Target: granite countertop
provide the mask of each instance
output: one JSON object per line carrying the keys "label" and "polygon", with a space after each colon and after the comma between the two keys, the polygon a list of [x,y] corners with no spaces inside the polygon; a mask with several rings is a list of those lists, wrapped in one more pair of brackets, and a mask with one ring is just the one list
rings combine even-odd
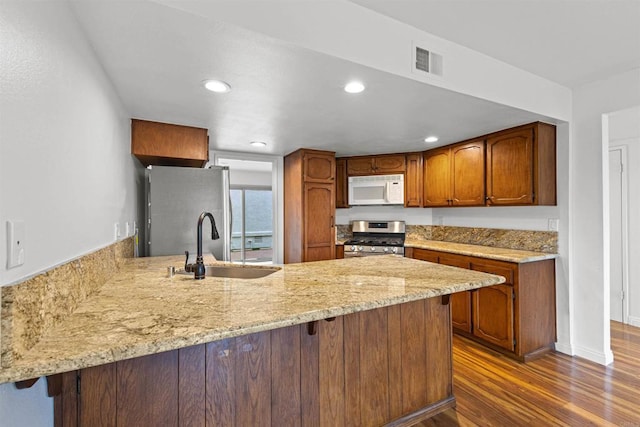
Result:
{"label": "granite countertop", "polygon": [[440,241],[428,240],[406,240],[404,246],[409,247],[433,250],[463,255],[479,257],[515,263],[525,263],[557,258],[557,254],[502,248]]}
{"label": "granite countertop", "polygon": [[166,276],[167,265],[179,266],[183,261],[182,256],[127,259],[121,270],[94,295],[82,302],[72,314],[48,331],[34,346],[8,367],[0,369],[0,383],[13,382],[112,362],[316,320],[502,283],[503,277],[390,255],[286,265],[271,275],[257,279],[207,278],[196,282],[191,276],[177,275],[171,278]]}

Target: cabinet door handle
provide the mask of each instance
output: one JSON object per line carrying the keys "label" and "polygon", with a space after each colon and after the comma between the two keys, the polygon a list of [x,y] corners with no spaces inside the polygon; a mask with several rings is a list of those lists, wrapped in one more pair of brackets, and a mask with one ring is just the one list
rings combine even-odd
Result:
{"label": "cabinet door handle", "polygon": [[330,219],[330,228],[333,228],[334,226],[334,216],[331,216]]}
{"label": "cabinet door handle", "polygon": [[307,323],[307,331],[308,335],[312,336],[317,334],[317,321],[312,321]]}

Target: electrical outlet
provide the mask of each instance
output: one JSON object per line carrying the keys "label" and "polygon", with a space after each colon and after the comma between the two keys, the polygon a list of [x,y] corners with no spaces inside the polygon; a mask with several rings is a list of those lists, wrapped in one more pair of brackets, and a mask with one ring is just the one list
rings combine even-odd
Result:
{"label": "electrical outlet", "polygon": [[120,226],[118,222],[117,221],[114,225],[114,239],[117,240],[119,239],[121,234],[120,233]]}
{"label": "electrical outlet", "polygon": [[550,218],[549,220],[548,218],[548,230],[551,231],[556,231],[556,233],[559,229],[559,219]]}
{"label": "electrical outlet", "polygon": [[25,226],[24,221],[7,221],[8,254],[7,255],[7,269],[13,268],[24,264],[25,260]]}
{"label": "electrical outlet", "polygon": [[126,237],[130,236],[130,224],[127,220],[127,222],[125,222],[125,237]]}

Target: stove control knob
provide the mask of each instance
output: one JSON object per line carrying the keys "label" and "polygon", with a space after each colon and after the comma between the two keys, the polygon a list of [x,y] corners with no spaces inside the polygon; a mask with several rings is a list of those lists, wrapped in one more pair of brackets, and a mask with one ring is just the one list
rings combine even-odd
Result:
{"label": "stove control knob", "polygon": [[356,246],[353,246],[353,244],[350,248],[351,252],[356,252],[357,250]]}
{"label": "stove control knob", "polygon": [[394,255],[395,254],[397,253],[397,249],[395,246],[392,251],[393,251]]}
{"label": "stove control knob", "polygon": [[364,250],[363,246],[361,246],[357,249],[360,251],[363,251]]}
{"label": "stove control knob", "polygon": [[370,249],[371,252],[373,252],[377,249],[376,248],[372,246]]}
{"label": "stove control knob", "polygon": [[386,246],[383,250],[385,253],[389,251],[389,248],[387,247]]}

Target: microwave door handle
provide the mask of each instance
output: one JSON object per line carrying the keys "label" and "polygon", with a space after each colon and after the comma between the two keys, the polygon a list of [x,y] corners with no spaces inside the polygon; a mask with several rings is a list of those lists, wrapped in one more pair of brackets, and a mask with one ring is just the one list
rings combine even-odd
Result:
{"label": "microwave door handle", "polygon": [[389,201],[389,196],[391,189],[391,182],[387,181],[384,186],[384,191],[383,198],[386,203],[390,202]]}

